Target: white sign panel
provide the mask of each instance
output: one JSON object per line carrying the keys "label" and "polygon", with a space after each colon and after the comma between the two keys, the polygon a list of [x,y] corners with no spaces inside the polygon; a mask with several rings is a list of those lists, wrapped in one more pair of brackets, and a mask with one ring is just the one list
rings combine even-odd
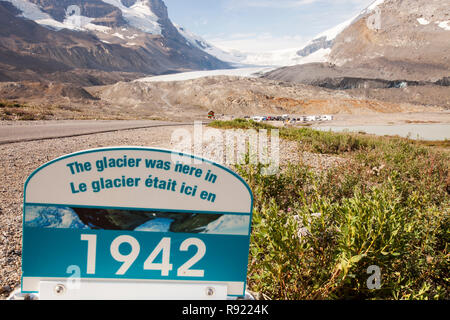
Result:
{"label": "white sign panel", "polygon": [[[245,292],[253,200],[251,191],[243,179],[229,169],[210,161],[166,150],[131,147],[118,147],[83,151],[56,159],[36,170],[26,181],[24,193],[24,222],[22,268],[22,292],[38,292],[42,284],[77,277],[86,284],[124,282],[171,286],[191,284],[197,286],[211,284],[226,287],[229,296],[243,296]],[[73,291],[71,297],[84,296]]]}

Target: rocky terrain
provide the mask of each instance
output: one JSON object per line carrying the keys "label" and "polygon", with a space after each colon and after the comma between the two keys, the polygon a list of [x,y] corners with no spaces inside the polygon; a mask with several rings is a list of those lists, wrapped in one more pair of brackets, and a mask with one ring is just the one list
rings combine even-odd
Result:
{"label": "rocky terrain", "polygon": [[450,3],[437,0],[379,0],[369,9],[364,11],[336,36],[332,41],[322,37],[313,42],[298,53],[304,55],[310,54],[321,48],[327,48],[331,49],[326,63],[307,64],[283,68],[267,74],[267,78],[271,79],[329,86],[333,86],[337,78],[346,81],[350,78],[360,78],[364,83],[368,80],[389,81],[406,81],[445,82],[445,77],[450,76]]}
{"label": "rocky terrain", "polygon": [[376,78],[394,80],[398,79],[430,81],[436,81],[450,74],[450,3],[437,0],[386,0],[378,6],[376,10],[358,20],[351,25],[338,35],[332,49],[330,56],[330,62],[338,66],[349,66],[363,68],[370,68],[378,74]]}
{"label": "rocky terrain", "polygon": [[191,80],[170,82],[119,82],[112,85],[84,87],[54,83],[28,82],[17,83],[13,82],[0,83],[0,97],[13,103],[3,105],[0,109],[0,117],[5,120],[97,119],[152,119],[182,121],[198,119],[205,119],[208,112],[212,109],[218,116],[222,115],[240,117],[258,115],[305,114],[366,114],[412,112],[436,112],[450,109],[450,102],[447,87],[433,85],[425,86],[414,86],[403,88],[392,88],[336,90],[307,85],[253,78],[222,76],[215,76]]}

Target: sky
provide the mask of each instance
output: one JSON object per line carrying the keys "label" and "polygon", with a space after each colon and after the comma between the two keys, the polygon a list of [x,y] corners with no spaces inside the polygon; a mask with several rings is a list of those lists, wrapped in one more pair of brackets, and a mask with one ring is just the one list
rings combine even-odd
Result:
{"label": "sky", "polygon": [[261,52],[302,47],[305,43],[313,38],[318,34],[339,24],[355,16],[361,11],[371,4],[375,0],[188,0],[164,0],[169,10],[169,16],[173,22],[202,37],[212,44],[227,50],[233,49],[245,52]]}

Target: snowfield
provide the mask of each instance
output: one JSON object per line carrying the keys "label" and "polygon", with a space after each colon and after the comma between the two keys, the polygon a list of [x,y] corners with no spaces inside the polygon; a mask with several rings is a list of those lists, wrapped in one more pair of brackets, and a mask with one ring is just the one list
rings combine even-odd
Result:
{"label": "snowfield", "polygon": [[179,73],[173,74],[142,78],[134,81],[143,82],[161,82],[182,81],[214,76],[229,76],[252,77],[257,77],[264,73],[269,72],[277,68],[275,67],[269,66],[264,66],[260,67],[254,67],[231,69],[212,70],[202,71],[198,71]]}
{"label": "snowfield", "polygon": [[133,5],[129,8],[122,4],[121,0],[101,0],[104,2],[114,6],[120,9],[124,18],[128,21],[130,25],[138,29],[148,33],[154,34],[161,35],[162,30],[158,22],[158,18],[150,9],[145,0],[139,0]]}
{"label": "snowfield", "polygon": [[[103,32],[108,32],[111,28],[91,23],[95,19],[79,15],[79,13],[75,13],[68,17],[62,22],[60,22],[54,19],[48,14],[44,12],[35,4],[27,0],[4,0],[9,2],[22,12],[21,16],[25,18],[33,21],[45,27],[58,30],[66,29],[79,31],[92,30]],[[130,25],[145,32],[153,34],[161,35],[161,27],[158,22],[158,18],[150,9],[144,0],[139,0],[132,6],[128,8],[122,4],[120,0],[101,0],[104,2],[113,5],[121,10],[124,18],[128,21]]]}
{"label": "snowfield", "polygon": [[176,28],[181,35],[186,39],[188,44],[199,49],[204,51],[209,54],[219,59],[220,60],[234,64],[238,66],[242,63],[245,58],[245,56],[228,52],[210,44],[206,40],[199,36],[191,32],[185,28],[175,23],[173,23]]}
{"label": "snowfield", "polygon": [[65,25],[65,24],[55,20],[49,15],[45,13],[36,5],[26,0],[4,0],[9,2],[22,12],[21,16],[27,19],[32,20],[41,25],[54,29],[59,30],[64,28],[71,29],[75,28],[71,25]]}

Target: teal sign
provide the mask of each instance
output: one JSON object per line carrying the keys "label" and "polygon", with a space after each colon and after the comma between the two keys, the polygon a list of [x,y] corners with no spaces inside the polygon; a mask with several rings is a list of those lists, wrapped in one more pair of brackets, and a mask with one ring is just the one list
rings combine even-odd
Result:
{"label": "teal sign", "polygon": [[64,156],[48,163],[37,169],[25,182],[24,197],[22,275],[22,292],[38,292],[40,281],[71,279],[76,269],[80,280],[154,281],[176,283],[218,283],[227,285],[229,296],[243,296],[245,292],[251,225],[253,199],[251,191],[243,179],[229,169],[211,161],[166,150],[130,147],[88,150]]}

